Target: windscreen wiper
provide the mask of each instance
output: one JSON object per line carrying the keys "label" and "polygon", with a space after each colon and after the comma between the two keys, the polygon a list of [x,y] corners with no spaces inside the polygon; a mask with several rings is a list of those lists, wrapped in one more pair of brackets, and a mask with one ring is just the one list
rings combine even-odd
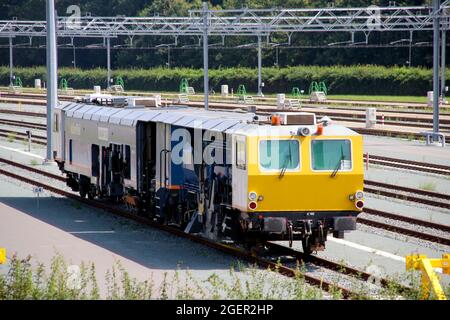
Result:
{"label": "windscreen wiper", "polygon": [[282,179],[286,171],[288,163],[291,163],[292,159],[291,148],[290,140],[289,142],[289,152],[286,159],[285,163],[282,168],[279,175],[279,179]]}
{"label": "windscreen wiper", "polygon": [[334,170],[331,175],[332,178],[334,178],[339,170],[341,169],[342,165],[342,161],[346,159],[345,158],[342,147],[341,145],[341,156]]}

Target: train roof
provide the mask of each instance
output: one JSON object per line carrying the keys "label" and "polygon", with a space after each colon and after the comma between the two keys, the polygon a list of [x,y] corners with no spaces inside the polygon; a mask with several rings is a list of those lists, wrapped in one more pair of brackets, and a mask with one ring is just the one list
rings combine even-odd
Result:
{"label": "train roof", "polygon": [[[269,124],[255,122],[255,113],[246,112],[207,110],[185,106],[173,106],[157,108],[123,108],[100,106],[83,103],[65,102],[55,108],[65,111],[66,117],[96,121],[125,126],[136,126],[138,121],[149,122],[147,121],[158,122],[190,128],[201,128],[207,130],[248,135],[290,135],[293,131],[298,129],[299,125],[284,125],[275,127]],[[358,135],[354,131],[343,126],[332,124],[324,127],[323,135]],[[267,120],[267,116],[262,116],[263,120]],[[261,121],[261,116],[258,116]]]}

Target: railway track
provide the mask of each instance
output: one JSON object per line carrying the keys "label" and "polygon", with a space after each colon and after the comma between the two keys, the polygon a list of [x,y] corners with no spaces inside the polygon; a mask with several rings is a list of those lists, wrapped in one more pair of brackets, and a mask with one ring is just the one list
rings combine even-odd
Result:
{"label": "railway track", "polygon": [[[420,232],[412,229],[397,226],[387,223],[385,223],[369,219],[358,217],[357,220],[358,223],[396,233],[435,243],[450,246],[450,238],[445,238],[437,236],[432,234]],[[404,222],[426,226],[427,221],[405,217],[377,210],[367,208],[363,211],[376,216],[380,216],[387,217],[393,219],[398,219],[394,217],[401,217]],[[447,227],[444,225],[438,225],[440,229],[444,229]]]}
{"label": "railway track", "polygon": [[[343,110],[348,111],[349,107],[356,111],[365,111],[367,107],[371,107],[373,103],[375,107],[382,107],[382,113],[402,113],[423,115],[426,114],[430,114],[430,112],[422,111],[421,109],[429,108],[427,105],[418,103],[393,102],[383,101],[354,101],[350,100],[346,101],[338,100],[332,100],[324,102],[312,102],[305,99],[301,99],[301,107],[316,108],[322,106],[336,110]],[[18,94],[2,91],[0,95],[5,98],[40,99],[46,100],[46,95],[38,93],[22,93]],[[276,97],[255,97],[257,101],[256,105],[267,106],[276,104]],[[214,95],[209,98],[213,102],[236,103],[236,98],[225,98],[221,97],[218,100]],[[70,101],[77,95],[58,95],[59,100],[66,101]],[[152,93],[134,92],[124,92],[123,95],[144,96]],[[202,94],[189,95],[199,101],[204,98]],[[174,93],[161,94],[169,98],[174,97],[178,94],[174,92]],[[93,93],[86,89],[84,92],[79,92],[77,96]],[[449,109],[444,104],[441,109]],[[393,110],[387,108],[399,108]]]}
{"label": "railway track", "polygon": [[[0,168],[0,174],[36,186],[41,187],[51,192],[76,200],[92,207],[98,208],[129,219],[142,223],[207,246],[258,265],[264,268],[275,270],[284,275],[290,277],[295,277],[302,276],[306,282],[327,291],[339,289],[345,299],[354,298],[358,298],[358,294],[344,287],[325,281],[321,278],[314,277],[308,274],[299,274],[298,268],[293,268],[282,264],[276,263],[269,259],[256,255],[252,252],[233,246],[215,242],[192,234],[188,234],[178,229],[163,225],[158,224],[151,220],[117,207],[112,206],[100,201],[83,198],[75,194],[45,183],[41,181],[36,181],[28,176],[26,177]],[[369,273],[322,258],[310,255],[306,255],[302,252],[296,250],[273,242],[267,242],[265,245],[274,253],[286,255],[290,256],[296,259],[297,263],[309,263],[364,281],[369,281],[376,278]],[[31,167],[6,159],[0,158],[0,162],[9,165],[53,179],[63,182],[65,178],[46,171]],[[381,287],[387,287],[393,284],[389,279],[379,278],[378,281]],[[406,293],[412,291],[409,288],[395,284],[400,288],[400,292]]]}
{"label": "railway track", "polygon": [[[417,123],[409,121],[410,122],[402,121],[396,121],[384,120],[383,123],[385,125],[394,125],[408,127],[416,127],[418,126],[423,127],[428,129],[432,129],[434,125],[430,122],[419,122]],[[344,121],[361,123],[365,123],[365,119],[362,117],[357,118],[351,117],[335,116],[331,118],[336,121]],[[450,130],[450,125],[440,125],[440,129],[443,130]],[[379,121],[381,120],[376,120]]]}
{"label": "railway track", "polygon": [[[421,162],[417,161],[401,159],[382,156],[373,155],[369,155],[369,164],[375,164],[397,168],[406,169],[416,171],[438,174],[443,175],[450,175],[450,166],[442,165],[438,164]],[[367,162],[367,158],[365,156],[364,160],[365,164]]]}
{"label": "railway track", "polygon": [[[450,200],[450,196],[445,194],[417,189],[374,181],[368,180],[363,181],[365,184],[364,191],[370,193],[385,196],[402,200],[414,202],[447,209],[450,209],[450,203],[447,201]],[[445,200],[448,202],[445,202],[440,200],[430,199],[429,197]],[[404,194],[406,193],[415,194],[414,195]],[[425,196],[423,197],[419,197],[416,195]],[[400,191],[405,193],[397,193]]]}
{"label": "railway track", "polygon": [[14,110],[0,109],[0,114],[5,114],[18,115],[35,117],[39,117],[46,118],[46,114],[44,113],[32,112],[26,111]]}
{"label": "railway track", "polygon": [[33,129],[46,130],[46,124],[42,124],[26,121],[22,121],[6,119],[0,119],[0,124],[12,126],[16,126],[20,127],[29,128]]}
{"label": "railway track", "polygon": [[[13,140],[28,141],[28,137],[26,133],[17,131],[4,129],[0,129],[0,137],[4,137]],[[47,145],[46,140],[47,140],[45,136],[41,136],[33,134],[30,142],[41,145]]]}

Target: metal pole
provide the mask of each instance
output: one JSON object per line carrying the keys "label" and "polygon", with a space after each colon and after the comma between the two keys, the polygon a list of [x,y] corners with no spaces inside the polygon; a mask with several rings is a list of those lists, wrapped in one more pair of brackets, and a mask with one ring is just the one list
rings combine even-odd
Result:
{"label": "metal pole", "polygon": [[58,104],[57,89],[57,45],[55,21],[55,9],[54,0],[47,0],[47,22],[46,20],[47,28],[47,67],[47,151],[46,162],[49,162],[53,160],[52,149],[52,136],[53,124],[52,119],[54,106]]}
{"label": "metal pole", "polygon": [[262,77],[261,72],[262,66],[261,47],[261,36],[258,36],[258,91],[257,95],[259,96],[263,96],[262,89]]}
{"label": "metal pole", "polygon": [[13,84],[13,47],[12,36],[10,36],[9,39],[9,59],[10,77],[10,86],[14,85]]}
{"label": "metal pole", "polygon": [[433,53],[433,132],[435,133],[439,132],[439,35],[439,20],[438,13],[440,5],[440,0],[433,0]]}
{"label": "metal pole", "polygon": [[170,46],[168,46],[168,62],[167,63],[169,69],[170,67]]}
{"label": "metal pole", "polygon": [[446,56],[445,58],[446,52],[446,32],[444,29],[442,32],[442,36],[441,52],[441,91],[442,103],[446,102],[445,101],[445,78]]}
{"label": "metal pole", "polygon": [[31,137],[32,135],[31,130],[27,130],[26,133],[27,133],[28,143],[28,152],[31,152],[31,142],[32,144]]}
{"label": "metal pole", "polygon": [[412,47],[413,35],[413,31],[410,31],[410,35],[409,48],[409,61],[408,59],[409,63],[408,62],[410,68],[412,65]]}
{"label": "metal pole", "polygon": [[279,56],[278,47],[276,47],[276,66],[279,67]]}
{"label": "metal pole", "polygon": [[75,44],[73,44],[73,67],[76,68],[76,57]]}
{"label": "metal pole", "polygon": [[208,66],[208,4],[207,2],[203,2],[203,23],[204,27],[203,34],[203,50],[204,72],[204,100],[205,110],[209,110],[209,78],[208,71],[209,73]]}
{"label": "metal pole", "polygon": [[110,52],[110,39],[109,37],[105,40],[107,40],[107,87],[108,89],[111,85],[111,69]]}

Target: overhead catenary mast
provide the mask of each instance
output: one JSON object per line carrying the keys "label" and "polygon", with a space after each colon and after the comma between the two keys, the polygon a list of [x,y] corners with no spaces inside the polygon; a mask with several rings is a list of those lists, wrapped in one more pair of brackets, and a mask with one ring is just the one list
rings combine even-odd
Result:
{"label": "overhead catenary mast", "polygon": [[47,0],[46,5],[46,12],[47,30],[46,45],[47,91],[47,149],[45,162],[52,162],[53,160],[52,148],[53,114],[53,107],[58,104],[57,89],[57,60],[56,37],[55,14],[55,9],[54,0]]}

